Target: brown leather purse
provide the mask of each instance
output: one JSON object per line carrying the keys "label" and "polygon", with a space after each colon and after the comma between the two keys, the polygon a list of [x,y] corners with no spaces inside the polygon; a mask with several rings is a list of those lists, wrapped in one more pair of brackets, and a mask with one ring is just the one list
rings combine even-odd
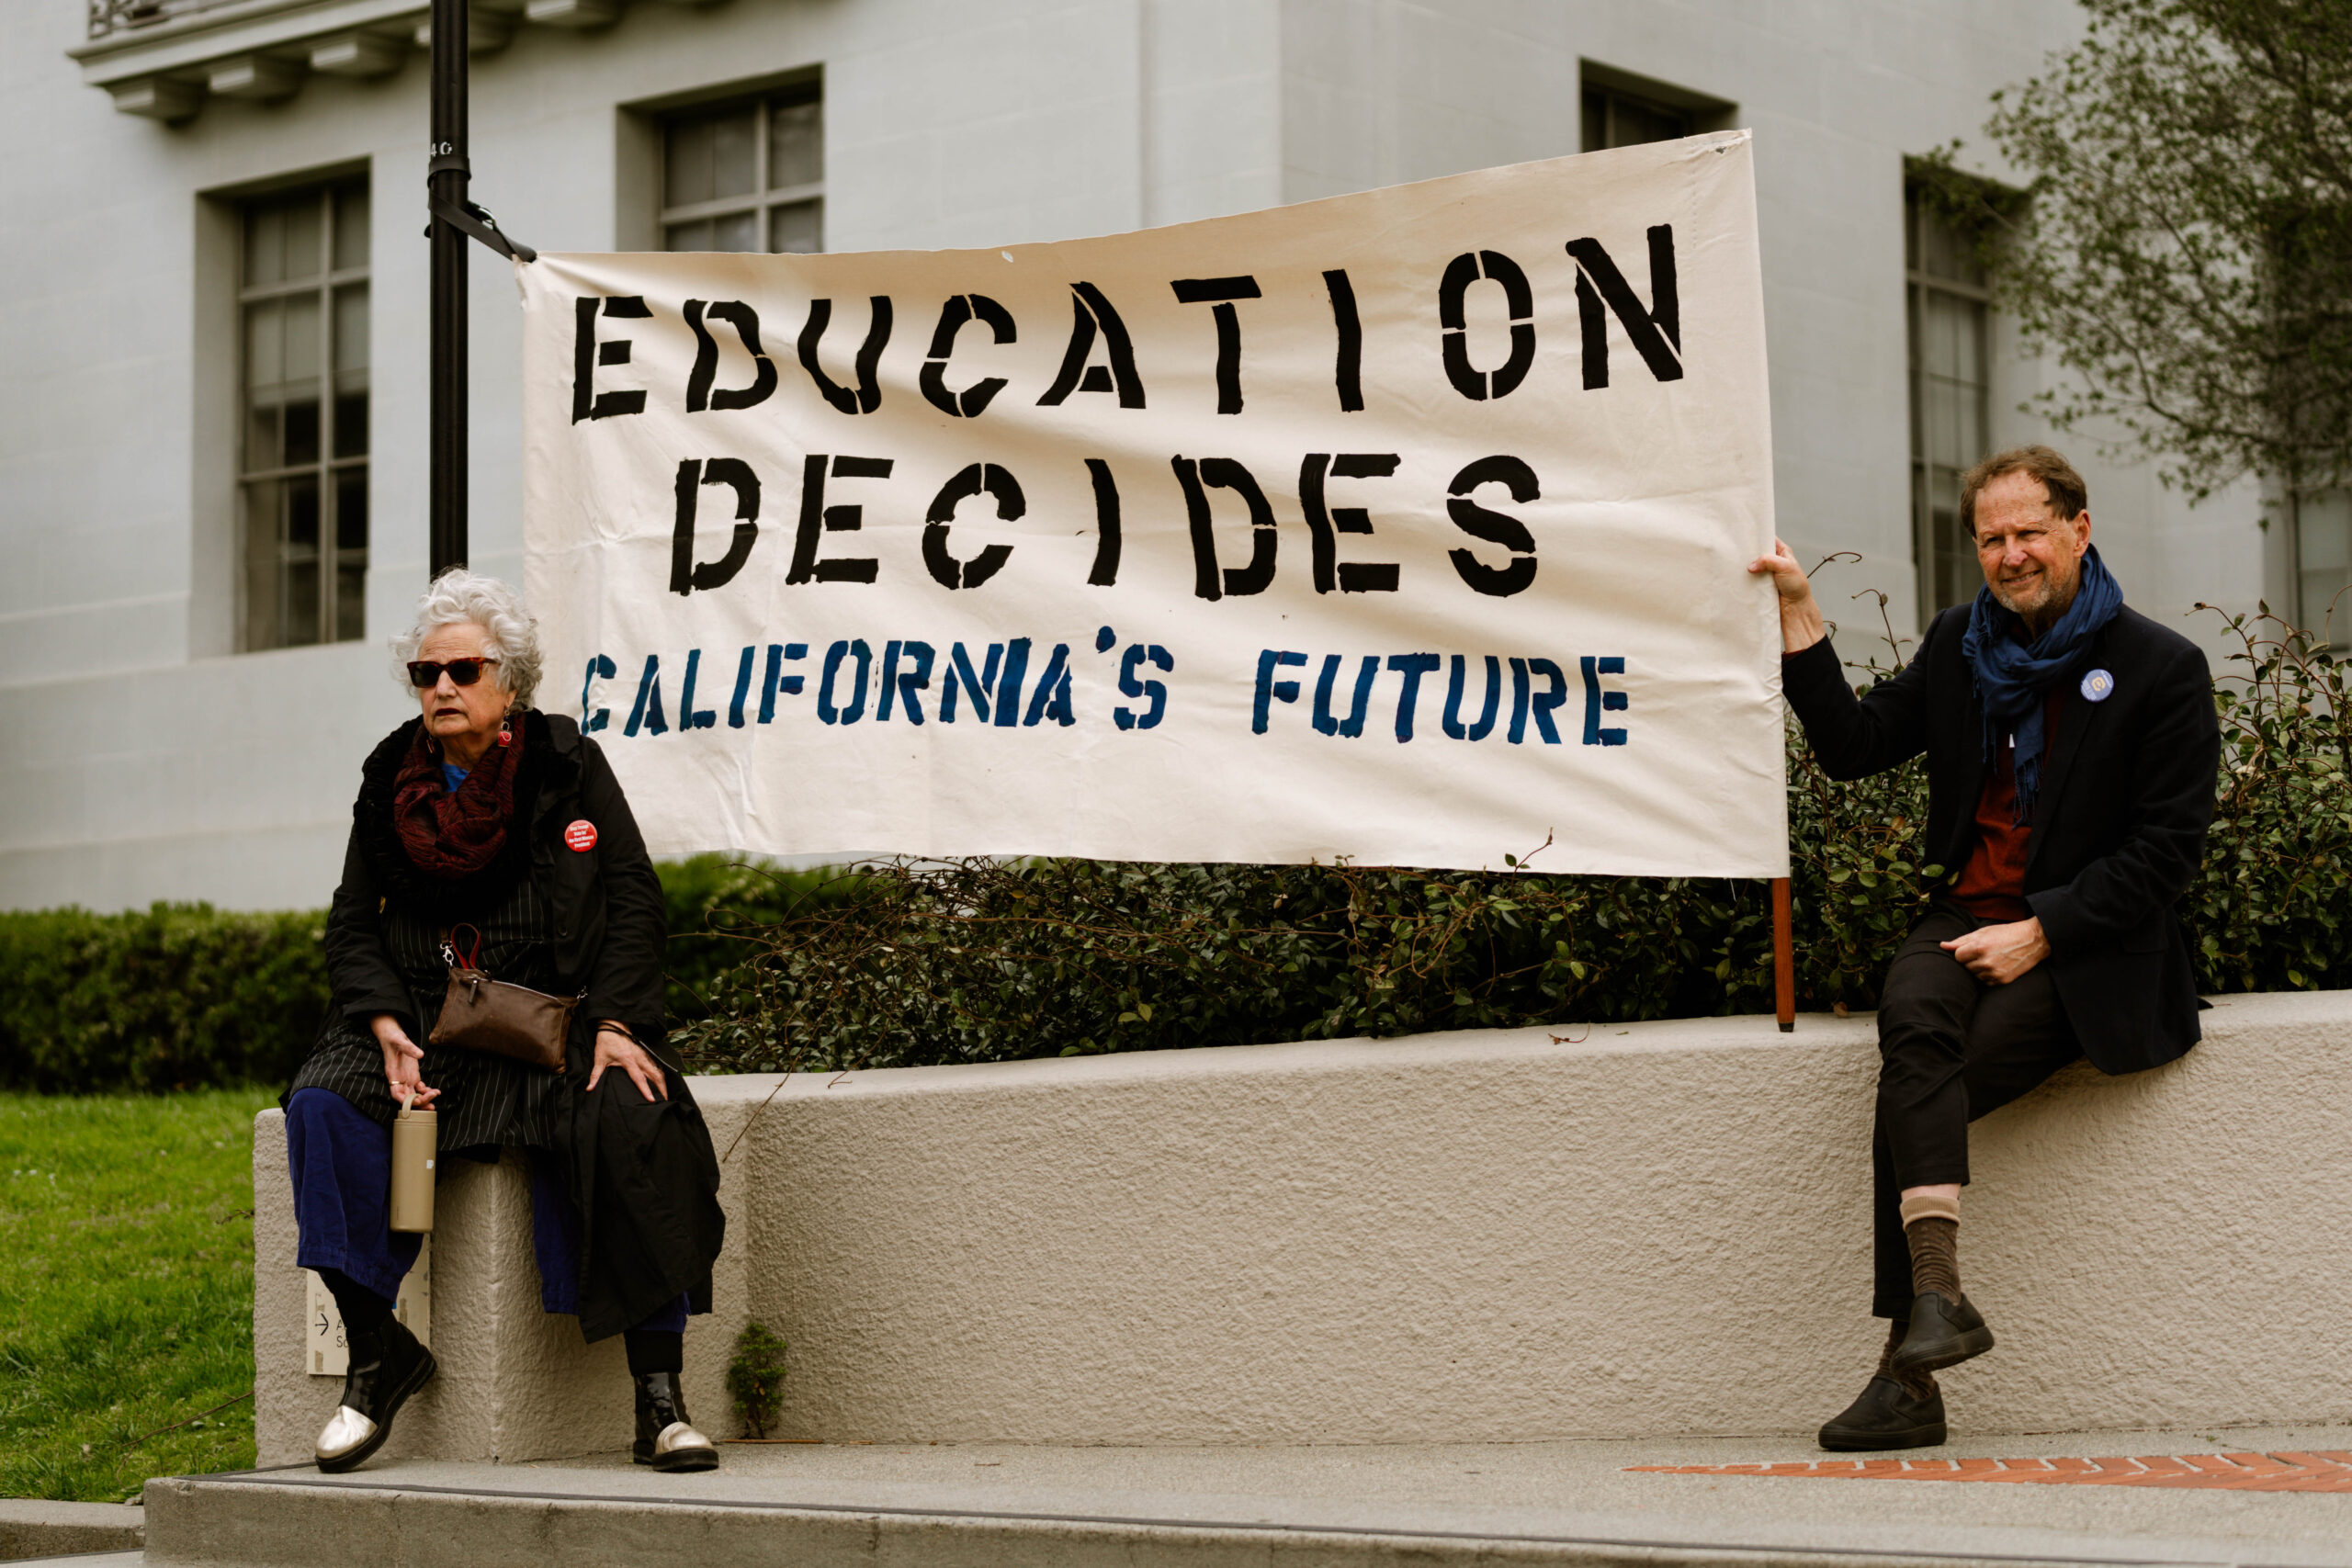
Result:
{"label": "brown leather purse", "polygon": [[[566,1052],[571,1015],[580,999],[560,998],[494,979],[479,966],[481,933],[469,925],[454,926],[442,944],[442,955],[451,967],[444,1004],[428,1042],[493,1054],[560,1074],[566,1069]],[[455,945],[460,931],[473,931],[472,950],[461,957]]]}

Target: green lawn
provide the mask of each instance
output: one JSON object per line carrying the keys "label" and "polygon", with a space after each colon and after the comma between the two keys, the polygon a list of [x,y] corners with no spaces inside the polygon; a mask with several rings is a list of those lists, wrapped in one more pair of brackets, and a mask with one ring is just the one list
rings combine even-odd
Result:
{"label": "green lawn", "polygon": [[256,1089],[141,1096],[47,1097],[0,1093],[0,1496],[114,1502],[136,1494],[150,1476],[250,1467],[253,1458],[251,1120],[274,1096]]}

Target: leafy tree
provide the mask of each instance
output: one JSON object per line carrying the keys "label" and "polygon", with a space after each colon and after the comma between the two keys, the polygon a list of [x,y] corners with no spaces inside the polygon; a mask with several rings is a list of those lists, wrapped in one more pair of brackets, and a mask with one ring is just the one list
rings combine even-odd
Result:
{"label": "leafy tree", "polygon": [[2077,45],[2052,56],[2042,75],[1996,95],[1987,131],[2011,164],[2032,178],[2024,202],[1957,175],[1946,150],[1930,172],[1929,195],[1955,215],[1977,220],[1998,303],[2019,319],[2030,344],[2076,375],[2036,400],[2055,424],[2112,438],[2159,460],[2162,477],[2197,499],[2248,472],[2299,493],[2352,482],[2352,5],[2343,0],[2083,0],[2089,27]]}

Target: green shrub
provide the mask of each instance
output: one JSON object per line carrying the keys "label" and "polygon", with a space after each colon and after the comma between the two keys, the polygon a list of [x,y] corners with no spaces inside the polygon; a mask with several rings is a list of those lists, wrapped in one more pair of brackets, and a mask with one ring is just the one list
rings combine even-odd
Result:
{"label": "green shrub", "polygon": [[[1722,880],[1545,877],[1539,850],[1498,874],[1423,873],[1338,866],[1175,865],[1056,860],[875,863],[759,931],[750,960],[716,981],[712,1016],[682,1029],[677,1041],[697,1070],[827,1070],[1490,1026],[1587,1023],[1770,1010],[1772,997],[1766,885]],[[2352,987],[2352,809],[2344,665],[2273,618],[2231,620],[2245,648],[2216,682],[2226,761],[2201,878],[2182,901],[2203,991]],[[1794,947],[1800,1008],[1863,1008],[1944,867],[1919,863],[1928,789],[1917,763],[1851,784],[1828,779],[1792,725],[1789,750]]]}
{"label": "green shrub", "polygon": [[67,1093],[121,1088],[148,1090],[285,1080],[310,1048],[329,1002],[319,913],[227,914],[206,906],[158,904],[145,911],[102,916],[76,908],[0,915],[0,1087]]}
{"label": "green shrub", "polygon": [[790,871],[739,861],[720,853],[705,853],[657,863],[665,897],[670,938],[664,958],[669,1013],[673,1020],[695,1021],[709,1015],[707,998],[718,976],[743,961],[758,930],[784,919],[812,899],[837,897],[838,874],[823,871]]}
{"label": "green shrub", "polygon": [[780,1414],[786,1377],[786,1342],[757,1321],[751,1321],[741,1330],[725,1380],[735,1410],[756,1438],[764,1438]]}

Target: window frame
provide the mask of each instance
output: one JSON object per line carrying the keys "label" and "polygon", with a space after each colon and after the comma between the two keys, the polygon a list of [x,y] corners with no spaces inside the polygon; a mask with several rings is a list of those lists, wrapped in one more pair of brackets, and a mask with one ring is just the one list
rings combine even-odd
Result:
{"label": "window frame", "polygon": [[[1908,451],[1907,472],[1911,500],[1913,547],[1918,606],[1917,622],[1922,632],[1943,607],[1937,603],[1937,540],[1927,442],[1927,356],[1924,353],[1928,295],[1939,294],[1967,303],[1974,318],[1981,377],[1976,385],[1975,424],[1983,443],[1991,441],[1993,364],[1992,295],[1988,285],[1937,276],[1925,269],[1929,223],[1940,220],[1924,197],[1920,181],[1905,181],[1904,198]],[[1957,558],[1965,555],[1953,538],[1942,541]],[[1986,455],[1981,451],[1967,466]]]}
{"label": "window frame", "polygon": [[[234,649],[241,654],[364,640],[366,634],[365,579],[369,568],[370,544],[347,548],[340,543],[339,476],[357,471],[368,485],[373,455],[372,428],[364,434],[357,454],[336,456],[338,295],[355,284],[368,288],[368,360],[360,367],[369,424],[374,412],[372,244],[375,220],[371,175],[364,171],[279,185],[232,199],[236,229],[233,265],[236,357],[232,525],[235,558]],[[317,299],[319,313],[317,381],[319,399],[317,457],[309,462],[260,468],[251,466],[253,368],[250,317],[254,306],[306,296]],[[271,618],[281,637],[266,643],[254,637],[253,490],[308,478],[318,485],[318,618],[308,641],[286,638],[285,584],[289,568],[304,561],[286,536],[282,500],[271,580],[281,599]],[[308,278],[267,284],[248,283],[252,219],[261,208],[291,205],[298,199],[318,200],[321,209],[319,269]],[[354,266],[334,265],[345,197],[356,191],[366,194],[370,253]],[[363,581],[356,626],[344,626],[338,608],[340,572],[355,566]]]}
{"label": "window frame", "polygon": [[[813,201],[819,204],[819,254],[824,250],[826,181],[822,178],[789,186],[769,187],[774,114],[777,108],[813,103],[818,107],[820,145],[823,139],[825,97],[822,77],[802,77],[744,93],[679,106],[655,116],[655,233],[660,248],[669,252],[672,229],[683,224],[751,214],[760,248],[752,254],[769,254],[775,210]],[[682,122],[738,113],[748,107],[753,112],[753,188],[747,193],[672,205],[668,192],[670,137]]]}

